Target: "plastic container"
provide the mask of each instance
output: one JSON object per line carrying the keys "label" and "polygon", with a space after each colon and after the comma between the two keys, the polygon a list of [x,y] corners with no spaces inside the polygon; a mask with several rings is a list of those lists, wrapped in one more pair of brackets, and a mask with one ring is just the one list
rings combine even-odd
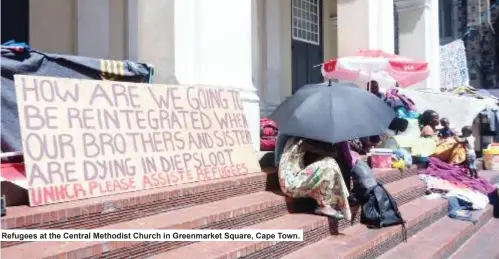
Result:
{"label": "plastic container", "polygon": [[370,150],[370,153],[373,154],[380,154],[378,153],[387,154],[393,154],[393,149],[389,148],[374,148]]}
{"label": "plastic container", "polygon": [[[0,165],[0,194],[3,198],[2,201],[4,206],[11,206],[28,205],[29,201],[27,189],[28,182],[26,176],[24,163],[4,163]],[[2,204],[0,204],[0,214],[3,213],[1,206]]]}
{"label": "plastic container", "polygon": [[489,145],[489,148],[482,151],[483,155],[484,166],[486,170],[499,170],[499,150],[498,148],[491,145]]}
{"label": "plastic container", "polygon": [[499,149],[499,143],[491,143],[489,144],[487,149]]}
{"label": "plastic container", "polygon": [[392,153],[371,153],[370,159],[371,163],[371,167],[374,168],[383,169],[387,169],[391,168],[392,160]]}
{"label": "plastic container", "polygon": [[4,164],[0,164],[0,180],[3,181],[12,181],[27,180],[26,176],[25,167],[24,163],[2,163]]}

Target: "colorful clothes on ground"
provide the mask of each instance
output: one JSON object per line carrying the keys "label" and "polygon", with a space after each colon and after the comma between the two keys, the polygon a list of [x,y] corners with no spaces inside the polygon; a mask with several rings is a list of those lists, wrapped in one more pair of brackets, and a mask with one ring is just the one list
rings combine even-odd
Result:
{"label": "colorful clothes on ground", "polygon": [[457,166],[448,164],[438,159],[439,158],[429,157],[429,164],[428,168],[424,172],[425,174],[439,178],[450,182],[459,186],[464,186],[468,188],[472,189],[487,195],[492,192],[494,192],[496,188],[486,180],[480,177],[475,179],[468,176],[468,169],[462,166]]}
{"label": "colorful clothes on ground", "polygon": [[[488,196],[476,191],[466,187],[467,186],[453,184],[446,180],[424,174],[420,174],[419,177],[421,180],[425,181],[428,189],[434,193],[438,193],[440,191],[446,192],[445,197],[455,196],[473,203],[474,209],[484,209],[489,202]],[[441,194],[439,198],[442,198]]]}
{"label": "colorful clothes on ground", "polygon": [[319,206],[330,206],[337,211],[342,212],[347,220],[351,220],[351,213],[348,200],[349,192],[344,182],[340,168],[334,159],[330,157],[324,158],[307,166],[304,166],[303,157],[305,153],[301,148],[302,141],[295,138],[290,138],[287,142],[280,160],[279,169],[279,180],[281,189],[285,195],[295,198],[306,197],[312,198],[316,200]]}
{"label": "colorful clothes on ground", "polygon": [[443,161],[452,165],[456,165],[461,164],[466,161],[466,153],[467,155],[466,149],[464,145],[459,143],[453,138],[449,138],[442,142],[443,143],[438,144],[432,157],[438,158],[439,160]]}

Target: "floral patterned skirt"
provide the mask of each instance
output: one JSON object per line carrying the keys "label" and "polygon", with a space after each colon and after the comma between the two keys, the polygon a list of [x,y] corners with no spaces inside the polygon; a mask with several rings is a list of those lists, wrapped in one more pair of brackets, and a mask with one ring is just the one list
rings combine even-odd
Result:
{"label": "floral patterned skirt", "polygon": [[279,178],[281,189],[284,194],[294,198],[305,197],[309,197],[315,199],[320,206],[330,206],[336,210],[342,212],[347,220],[351,220],[351,213],[348,201],[349,193],[342,176],[341,170],[336,162],[333,158],[329,157],[324,158],[305,167],[303,163],[303,159],[304,153],[300,147],[302,141],[295,139],[289,139],[284,150],[279,166]]}

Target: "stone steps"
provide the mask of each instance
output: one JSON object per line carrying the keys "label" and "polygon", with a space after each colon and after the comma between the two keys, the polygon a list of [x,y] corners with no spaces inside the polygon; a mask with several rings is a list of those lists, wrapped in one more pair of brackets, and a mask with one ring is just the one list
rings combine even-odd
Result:
{"label": "stone steps", "polygon": [[[6,258],[26,259],[49,258],[100,258],[104,259],[139,258],[250,258],[284,258],[289,259],[314,258],[447,258],[454,252],[453,258],[458,259],[480,252],[494,259],[499,247],[494,245],[498,240],[497,234],[486,230],[492,227],[497,229],[497,220],[490,220],[492,206],[483,211],[480,223],[475,226],[447,218],[447,200],[430,200],[423,198],[426,186],[418,177],[414,168],[401,172],[397,170],[373,170],[377,178],[396,199],[407,225],[408,242],[404,243],[402,227],[397,226],[380,229],[369,229],[359,223],[360,209],[352,206],[353,222],[337,221],[310,213],[313,208],[309,200],[291,200],[280,194],[275,168],[261,165],[265,172],[230,178],[115,195],[31,208],[27,206],[9,207],[7,216],[1,218],[1,227],[8,229],[22,228],[29,229],[304,229],[304,242],[122,242],[2,242],[2,255]],[[490,179],[499,176],[499,172],[481,170],[480,174]],[[430,246],[422,240],[438,239],[443,245]],[[485,252],[475,243],[483,243],[490,247]]]}
{"label": "stone steps", "polygon": [[[493,219],[493,207],[489,204],[484,210],[474,211],[474,217],[479,220],[474,224],[470,222],[456,220],[448,217],[444,217],[409,239],[407,243],[401,244],[384,254],[378,259],[404,258],[411,259],[450,258],[454,259],[465,258],[481,258],[485,259],[494,258],[499,258],[499,231],[498,233],[499,219]],[[491,171],[482,171],[478,174],[487,179],[492,180],[499,177],[499,172]]]}
{"label": "stone steps", "polygon": [[[267,223],[265,222],[279,221],[280,218],[293,218],[298,215],[310,216],[315,219],[322,219],[327,221],[328,218],[305,214],[288,214],[295,211],[292,203],[288,203],[286,198],[277,191],[262,191],[254,193],[232,197],[219,201],[212,202],[170,211],[123,222],[106,225],[100,229],[229,229],[240,228]],[[191,242],[169,242],[165,243],[155,242],[148,243],[142,242],[53,242],[49,243],[33,242],[11,242],[2,249],[2,255],[11,258],[54,258],[60,256],[66,256],[66,258],[84,258],[92,256],[100,256],[107,258],[132,258],[129,254],[135,254],[139,257],[152,251],[157,252],[168,251],[188,244]],[[386,184],[386,188],[391,192],[399,204],[403,204],[423,195],[425,190],[425,185],[414,175],[398,181]],[[338,232],[350,224],[344,220],[335,226],[331,226],[331,230]],[[18,254],[19,250],[23,251],[22,255]]]}
{"label": "stone steps", "polygon": [[[395,232],[391,232],[390,228],[375,230],[369,230],[360,225],[342,232],[342,237],[332,236],[297,251],[283,258],[288,259],[311,258],[381,258],[385,259],[398,258],[447,258],[476,231],[492,217],[492,207],[488,206],[485,210],[475,212],[481,215],[480,222],[476,225],[447,218],[447,200],[435,200],[419,199],[400,207],[402,214],[408,223],[407,229],[409,238],[406,243],[401,241],[401,237]],[[415,225],[411,223],[418,211],[425,210],[431,204],[438,203],[439,212]],[[481,171],[480,175],[490,180],[499,176],[499,172],[489,171]],[[447,228],[451,223],[462,228]],[[491,250],[490,255],[494,255],[495,250]],[[438,235],[443,237],[437,240],[431,238],[437,239]],[[444,235],[449,240],[443,240]],[[487,235],[487,231],[482,235]]]}
{"label": "stone steps", "polygon": [[[331,230],[330,223],[327,218],[309,214],[290,214],[282,217],[249,227],[253,229],[304,229],[304,242],[237,242],[233,243],[223,242],[200,242],[148,258],[154,259],[201,258],[211,259],[234,258],[278,258],[284,256],[284,258],[346,258],[347,254],[371,249],[391,240],[401,241],[402,228],[398,226],[376,230],[367,229],[364,225],[345,226],[340,235]],[[401,206],[401,210],[408,222],[409,230],[431,223],[434,219],[442,216],[446,211],[443,201],[429,201],[419,198]],[[296,253],[288,254],[296,250]],[[422,208],[423,203],[427,204]]]}
{"label": "stone steps", "polygon": [[[9,207],[7,216],[1,218],[1,228],[6,229],[22,228],[27,229],[68,229],[95,228],[119,221],[125,221],[196,205],[225,199],[231,197],[269,190],[278,189],[277,176],[275,172],[263,173],[254,174],[224,179],[215,180],[198,183],[185,184],[179,187],[175,186],[114,195],[36,207],[20,206]],[[383,183],[388,183],[414,175],[414,171],[401,172],[397,170],[375,170],[376,177]],[[2,247],[6,246],[2,242]]]}
{"label": "stone steps", "polygon": [[452,255],[451,255],[450,259],[467,259],[471,258],[480,259],[495,259],[499,258],[499,219],[492,219],[487,223],[479,230],[467,241]]}
{"label": "stone steps", "polygon": [[[1,221],[1,227],[5,229],[22,228],[92,228],[99,227],[99,225],[87,225],[89,220],[106,222],[106,218],[114,217],[111,221],[121,217],[123,221],[155,214],[228,198],[277,188],[277,181],[275,173],[257,173],[226,179],[221,179],[197,183],[186,184],[181,186],[174,186],[106,196],[57,204],[53,204],[37,207],[21,206],[9,207],[7,216],[3,217]],[[101,224],[97,221],[92,224]]]}
{"label": "stone steps", "polygon": [[492,216],[492,207],[488,206],[485,210],[477,211],[479,215],[477,224],[452,219],[448,217],[444,217],[426,228],[418,234],[410,238],[407,243],[401,244],[395,248],[378,258],[381,259],[400,258],[415,259],[447,258],[476,231],[482,227]]}

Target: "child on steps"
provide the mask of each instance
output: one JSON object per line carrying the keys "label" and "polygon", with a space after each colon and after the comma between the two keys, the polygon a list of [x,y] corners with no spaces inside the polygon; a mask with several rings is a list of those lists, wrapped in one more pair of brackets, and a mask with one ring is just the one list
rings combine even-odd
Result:
{"label": "child on steps", "polygon": [[476,161],[476,155],[474,147],[475,138],[472,135],[473,131],[471,126],[466,126],[462,128],[462,134],[460,137],[456,137],[456,140],[460,143],[465,145],[466,151],[466,162],[469,173],[472,178],[478,178],[477,172]]}

